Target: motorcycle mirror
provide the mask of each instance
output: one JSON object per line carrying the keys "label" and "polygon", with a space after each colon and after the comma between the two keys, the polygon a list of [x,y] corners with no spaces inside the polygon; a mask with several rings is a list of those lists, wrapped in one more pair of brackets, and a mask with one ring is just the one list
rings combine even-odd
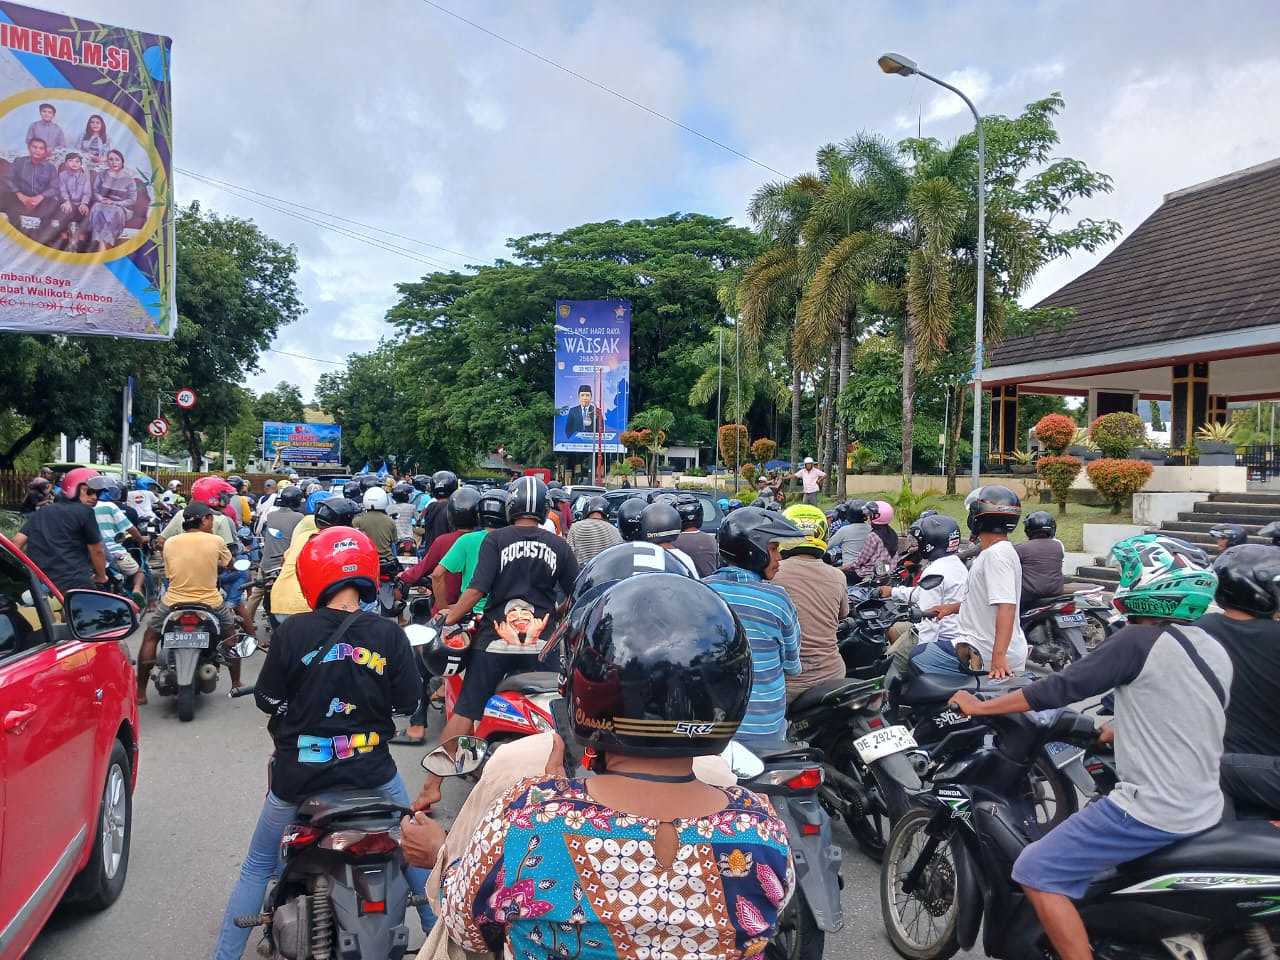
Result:
{"label": "motorcycle mirror", "polygon": [[764,764],[750,749],[735,741],[731,741],[721,755],[739,781],[751,780],[760,775],[764,770]]}
{"label": "motorcycle mirror", "polygon": [[249,558],[245,557],[241,557],[233,561],[232,565],[232,569],[241,572],[245,572],[250,570],[252,564]]}
{"label": "motorcycle mirror", "polygon": [[412,623],[403,628],[413,648],[423,647],[432,643],[438,635],[436,628],[426,624]]}
{"label": "motorcycle mirror", "polygon": [[918,588],[924,590],[932,590],[941,584],[945,578],[941,575],[937,574],[923,576],[918,584]]}
{"label": "motorcycle mirror", "polygon": [[888,565],[883,563],[878,563],[875,568],[875,573],[878,578],[887,576],[890,571]]}
{"label": "motorcycle mirror", "polygon": [[[427,772],[443,777],[458,776],[472,773],[482,765],[488,754],[489,744],[481,738],[468,735],[463,735],[454,738],[430,752],[421,761],[422,766]],[[448,751],[446,743],[452,743],[454,753],[451,757]]]}
{"label": "motorcycle mirror", "polygon": [[237,642],[224,648],[224,655],[229,659],[240,660],[247,659],[255,654],[259,649],[256,637],[249,635],[245,635]]}

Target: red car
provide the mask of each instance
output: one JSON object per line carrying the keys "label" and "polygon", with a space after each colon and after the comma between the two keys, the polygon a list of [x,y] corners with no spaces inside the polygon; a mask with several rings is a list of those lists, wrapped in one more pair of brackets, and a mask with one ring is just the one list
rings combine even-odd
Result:
{"label": "red car", "polygon": [[27,950],[56,906],[65,899],[95,910],[109,906],[123,890],[128,864],[132,809],[138,757],[138,719],[135,678],[123,640],[138,626],[137,610],[129,600],[111,594],[73,589],[64,597],[20,550],[0,535],[0,773],[0,960],[20,957]]}

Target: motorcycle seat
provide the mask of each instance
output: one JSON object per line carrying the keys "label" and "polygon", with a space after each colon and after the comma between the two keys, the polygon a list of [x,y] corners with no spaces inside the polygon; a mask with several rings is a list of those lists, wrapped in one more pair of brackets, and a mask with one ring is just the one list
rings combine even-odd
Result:
{"label": "motorcycle seat", "polygon": [[559,692],[560,680],[560,673],[552,671],[537,671],[514,674],[502,680],[497,687],[495,692],[513,692],[523,694],[534,694]]}
{"label": "motorcycle seat", "polygon": [[896,699],[903,704],[920,704],[945,702],[956,692],[961,690],[976,693],[979,688],[980,678],[976,675],[965,679],[935,674],[909,674],[904,676],[898,689]]}
{"label": "motorcycle seat", "polygon": [[176,603],[168,607],[170,611],[191,610],[216,614],[216,610],[208,605],[190,602],[184,603]]}
{"label": "motorcycle seat", "polygon": [[350,788],[320,792],[302,801],[298,807],[298,819],[319,823],[339,816],[365,814],[382,811],[395,812],[401,810],[401,804],[386,792],[376,788],[365,789]]}
{"label": "motorcycle seat", "polygon": [[1167,873],[1182,872],[1223,874],[1250,870],[1274,874],[1280,864],[1280,829],[1267,820],[1232,820],[1222,822],[1205,832],[1177,842],[1138,859],[1120,865],[1116,872],[1125,877],[1137,876],[1154,878]]}
{"label": "motorcycle seat", "polygon": [[868,687],[867,681],[845,678],[833,678],[816,684],[800,694],[788,705],[786,713],[789,719],[821,705],[828,704],[839,700],[852,691]]}

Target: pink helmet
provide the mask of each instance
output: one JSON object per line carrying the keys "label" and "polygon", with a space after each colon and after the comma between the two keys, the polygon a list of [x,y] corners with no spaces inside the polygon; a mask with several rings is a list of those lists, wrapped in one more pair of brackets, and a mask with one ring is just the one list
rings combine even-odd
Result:
{"label": "pink helmet", "polygon": [[61,488],[62,496],[70,500],[78,499],[80,486],[91,478],[101,476],[97,470],[85,467],[71,469],[61,478]]}
{"label": "pink helmet", "polygon": [[877,511],[874,520],[875,524],[891,525],[894,517],[894,513],[892,505],[884,501],[874,501]]}
{"label": "pink helmet", "polygon": [[216,476],[208,476],[195,481],[192,485],[191,491],[193,500],[203,502],[215,509],[219,509],[225,505],[235,493],[235,488],[225,480]]}

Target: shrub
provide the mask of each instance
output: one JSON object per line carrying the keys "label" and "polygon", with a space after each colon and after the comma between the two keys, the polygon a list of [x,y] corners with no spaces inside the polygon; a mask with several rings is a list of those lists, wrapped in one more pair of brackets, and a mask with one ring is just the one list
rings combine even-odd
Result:
{"label": "shrub", "polygon": [[887,500],[894,507],[895,521],[898,528],[902,530],[908,529],[933,500],[932,496],[927,492],[918,494],[914,493],[906,478],[903,477],[901,487],[897,496]]}
{"label": "shrub", "polygon": [[1150,463],[1138,460],[1119,458],[1103,458],[1090,463],[1087,468],[1088,478],[1095,488],[1111,505],[1113,513],[1119,513],[1121,506],[1129,502],[1133,495],[1143,487],[1152,476],[1153,468]]}
{"label": "shrub", "polygon": [[1106,458],[1123,459],[1131,449],[1141,446],[1146,442],[1146,428],[1142,420],[1135,413],[1117,413],[1105,414],[1095,419],[1090,427],[1090,435]]}
{"label": "shrub", "polygon": [[741,468],[740,472],[742,477],[749,483],[754,484],[758,474],[758,467],[753,463],[746,463]]}
{"label": "shrub", "polygon": [[1062,414],[1050,413],[1041,418],[1035,425],[1034,429],[1037,437],[1049,452],[1059,454],[1071,444],[1077,428],[1075,422],[1069,417]]}
{"label": "shrub", "polygon": [[694,466],[683,472],[684,476],[695,477],[705,477],[709,474],[706,469],[696,466]]}
{"label": "shrub", "polygon": [[630,465],[634,474],[646,469],[647,463],[644,457],[638,456],[628,456],[624,462]]}
{"label": "shrub", "polygon": [[651,431],[644,429],[629,429],[623,431],[619,438],[622,445],[630,452],[636,452],[645,448],[651,437]]}
{"label": "shrub", "polygon": [[1234,423],[1224,423],[1212,422],[1204,424],[1196,430],[1195,435],[1196,439],[1204,442],[1234,444],[1237,431]]}
{"label": "shrub", "polygon": [[1082,468],[1083,462],[1077,457],[1066,455],[1042,456],[1036,463],[1037,474],[1050,488],[1062,514],[1066,514],[1067,497],[1072,484]]}
{"label": "shrub", "polygon": [[774,458],[777,448],[777,442],[764,436],[753,441],[750,448],[751,455],[753,459],[762,464]]}
{"label": "shrub", "polygon": [[1069,446],[1086,450],[1092,452],[1096,452],[1099,450],[1098,446],[1091,438],[1088,430],[1084,428],[1076,428]]}
{"label": "shrub", "polygon": [[616,462],[612,465],[609,471],[611,475],[622,477],[629,477],[635,474],[635,469],[628,459],[624,459]]}
{"label": "shrub", "polygon": [[721,454],[721,459],[726,468],[731,471],[746,460],[748,455],[748,432],[745,426],[737,424],[725,424],[718,429],[718,441]]}
{"label": "shrub", "polygon": [[744,506],[752,503],[758,498],[758,494],[756,490],[748,488],[743,488],[734,496],[742,502]]}

